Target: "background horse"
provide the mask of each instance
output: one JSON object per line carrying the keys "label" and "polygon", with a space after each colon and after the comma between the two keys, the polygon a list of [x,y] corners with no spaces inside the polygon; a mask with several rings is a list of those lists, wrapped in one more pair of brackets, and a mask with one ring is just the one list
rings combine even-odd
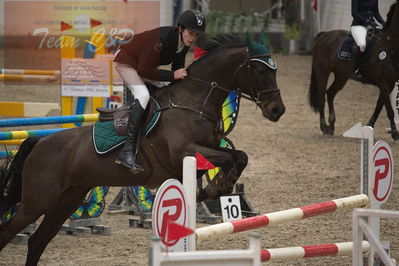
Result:
{"label": "background horse", "polygon": [[218,147],[224,130],[220,127],[221,105],[230,91],[238,87],[242,96],[251,99],[260,107],[264,116],[272,121],[278,121],[285,109],[276,81],[276,68],[268,67],[262,60],[272,60],[269,55],[249,56],[246,45],[237,39],[224,37],[213,41],[209,47],[210,52],[193,63],[188,70],[188,78],[158,90],[154,95],[163,111],[157,126],[149,135],[141,139],[139,159],[145,169],[144,173],[133,175],[128,169],[113,163],[119,150],[115,150],[104,156],[96,154],[92,141],[92,126],[82,127],[65,130],[41,139],[33,138],[28,139],[23,143],[8,169],[4,170],[0,180],[0,206],[6,209],[12,205],[20,202],[19,210],[13,220],[0,224],[0,251],[20,231],[43,215],[43,219],[38,228],[28,241],[27,265],[36,265],[49,242],[55,236],[66,219],[79,207],[88,191],[95,186],[120,186],[143,185],[155,188],[169,178],[181,179],[182,161],[185,156],[194,156],[198,151],[216,166],[220,166],[224,174],[208,185],[203,193],[210,197],[214,197],[231,192],[234,184],[247,164],[247,155],[242,151],[225,149]]}
{"label": "background horse", "polygon": [[[338,53],[343,40],[348,36],[349,32],[340,30],[331,31],[319,33],[315,40],[312,53],[313,57],[312,64],[311,81],[308,95],[310,104],[314,111],[320,113],[320,128],[324,134],[334,134],[334,125],[336,120],[334,108],[334,97],[344,86],[352,74],[352,61],[344,61],[338,58]],[[399,78],[399,32],[398,28],[399,22],[399,6],[398,1],[391,6],[386,24],[381,32],[378,36],[374,36],[375,40],[375,45],[369,57],[361,63],[359,69],[365,79],[361,81],[377,86],[380,91],[375,109],[367,125],[374,127],[374,126],[379,115],[384,105],[390,122],[392,139],[399,140],[399,135],[394,120],[394,113],[390,101],[390,94]],[[325,98],[326,93],[329,111],[328,124],[326,122],[324,112]],[[334,80],[327,90],[328,79],[331,73],[334,73]]]}

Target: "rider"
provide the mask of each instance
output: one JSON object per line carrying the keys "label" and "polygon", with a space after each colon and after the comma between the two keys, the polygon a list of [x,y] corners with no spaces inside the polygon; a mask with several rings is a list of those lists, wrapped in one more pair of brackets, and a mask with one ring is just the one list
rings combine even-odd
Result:
{"label": "rider", "polygon": [[[375,28],[377,25],[375,19],[382,25],[385,23],[379,12],[378,4],[378,0],[352,0],[352,15],[353,19],[351,27],[351,33],[358,47],[359,47],[355,53],[353,64],[354,76],[360,76],[359,71],[360,59],[366,48],[367,27],[371,27]],[[358,51],[360,48],[360,52]]]}
{"label": "rider", "polygon": [[[136,144],[139,131],[139,127],[142,117],[150,98],[150,94],[143,80],[164,81],[183,80],[187,75],[185,68],[185,58],[189,48],[205,30],[206,25],[204,16],[199,10],[186,10],[179,16],[176,28],[173,26],[160,27],[135,35],[133,41],[123,45],[114,57],[115,68],[132,94],[134,98],[129,116],[128,125],[128,133],[126,141],[115,162],[123,165],[129,168],[134,173],[138,173],[144,171],[143,167],[136,162]],[[171,71],[167,70],[159,70],[157,66],[172,64]]]}

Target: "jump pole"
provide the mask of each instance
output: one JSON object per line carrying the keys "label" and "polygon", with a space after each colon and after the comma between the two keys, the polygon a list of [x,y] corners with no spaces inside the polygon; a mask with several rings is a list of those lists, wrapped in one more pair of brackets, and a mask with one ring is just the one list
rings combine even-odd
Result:
{"label": "jump pole", "polygon": [[0,128],[3,127],[30,126],[37,125],[60,124],[66,123],[87,122],[97,122],[99,114],[82,114],[80,115],[57,116],[47,117],[27,118],[5,119],[0,120]]}
{"label": "jump pole", "polygon": [[253,217],[245,218],[244,219],[235,221],[222,223],[198,228],[195,231],[197,241],[201,241],[205,239],[213,238],[259,228],[271,225],[275,225],[303,219],[323,214],[325,214],[343,210],[366,206],[369,202],[368,195],[363,194],[353,196],[334,200],[316,204],[271,213]]}
{"label": "jump pole", "polygon": [[64,128],[59,128],[55,129],[51,129],[31,130],[14,131],[4,132],[0,132],[0,140],[22,139],[30,137],[40,137],[47,136],[54,133],[64,130]]}
{"label": "jump pole", "polygon": [[13,139],[11,140],[0,140],[0,145],[18,145],[22,144],[22,142],[26,139]]}
{"label": "jump pole", "polygon": [[10,74],[29,75],[49,75],[58,76],[60,75],[60,71],[58,70],[46,70],[28,69],[10,69],[0,68],[0,74]]}
{"label": "jump pole", "polygon": [[60,81],[59,80],[58,76],[52,75],[31,75],[11,74],[0,74],[0,81],[17,82],[37,82],[54,83],[58,81]]}
{"label": "jump pole", "polygon": [[[339,243],[329,244],[316,245],[312,246],[294,247],[279,248],[267,249],[261,250],[261,262],[269,261],[273,261],[277,260],[279,261],[297,259],[314,257],[327,256],[351,256],[353,251],[353,242],[343,242]],[[362,241],[362,251],[363,255],[370,251],[370,243],[367,241]]]}

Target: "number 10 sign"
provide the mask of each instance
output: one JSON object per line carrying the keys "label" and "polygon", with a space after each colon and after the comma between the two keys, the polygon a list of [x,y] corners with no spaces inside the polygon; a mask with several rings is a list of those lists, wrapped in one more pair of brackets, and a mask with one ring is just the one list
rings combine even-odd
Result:
{"label": "number 10 sign", "polygon": [[220,197],[221,208],[223,220],[223,222],[228,222],[236,220],[241,220],[242,218],[240,199],[238,195],[234,195],[236,196],[224,196]]}

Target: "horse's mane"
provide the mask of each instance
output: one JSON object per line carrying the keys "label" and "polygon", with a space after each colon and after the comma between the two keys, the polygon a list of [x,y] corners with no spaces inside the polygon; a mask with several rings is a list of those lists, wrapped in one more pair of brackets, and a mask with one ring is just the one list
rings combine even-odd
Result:
{"label": "horse's mane", "polygon": [[193,62],[190,66],[196,65],[202,63],[204,60],[209,58],[220,52],[230,48],[241,47],[245,47],[246,45],[243,39],[237,36],[238,35],[226,34],[218,34],[204,41],[198,45],[198,47],[206,51],[206,54],[205,54],[198,59]]}
{"label": "horse's mane", "polygon": [[392,20],[393,15],[394,11],[395,8],[399,1],[399,0],[397,0],[396,3],[392,4],[389,11],[387,15],[387,19],[385,24],[383,28],[385,31],[388,28]]}

